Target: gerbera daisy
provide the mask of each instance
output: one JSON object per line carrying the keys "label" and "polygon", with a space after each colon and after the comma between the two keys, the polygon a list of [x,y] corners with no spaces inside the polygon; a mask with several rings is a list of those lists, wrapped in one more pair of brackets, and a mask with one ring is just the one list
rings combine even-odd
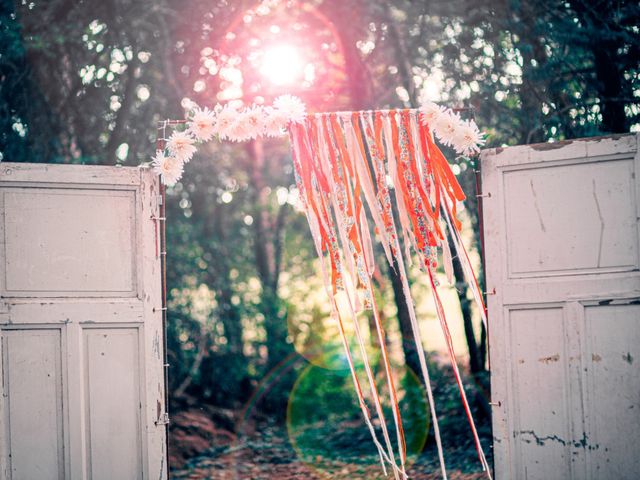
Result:
{"label": "gerbera daisy", "polygon": [[284,129],[287,123],[287,119],[283,113],[279,110],[275,109],[271,107],[264,107],[264,132],[266,136],[273,137],[279,137],[285,134],[285,130]]}
{"label": "gerbera daisy", "polygon": [[226,131],[226,136],[230,141],[239,142],[245,141],[255,137],[255,131],[251,123],[249,110],[244,110],[236,113],[236,116],[234,120],[229,126]]}
{"label": "gerbera daisy", "polygon": [[276,98],[273,103],[273,107],[281,112],[288,121],[297,123],[301,123],[304,119],[306,112],[304,103],[298,98],[289,94],[285,94]]}
{"label": "gerbera daisy", "polygon": [[459,115],[450,110],[445,112],[444,112],[436,118],[432,126],[432,129],[434,133],[438,138],[442,144],[448,146],[452,145],[454,134],[461,120],[460,121]]}
{"label": "gerbera daisy", "polygon": [[194,112],[193,116],[190,122],[188,122],[188,131],[197,140],[205,142],[210,140],[215,133],[215,113],[207,108],[202,109],[198,107]]}
{"label": "gerbera daisy", "polygon": [[165,185],[172,186],[180,179],[183,173],[183,162],[172,156],[167,157],[163,151],[158,150],[153,158],[152,164],[154,172],[160,175],[162,181]]}
{"label": "gerbera daisy", "polygon": [[217,119],[216,128],[218,135],[221,140],[228,138],[228,134],[231,127],[236,121],[239,114],[237,109],[227,104],[221,108],[217,115]]}
{"label": "gerbera daisy", "polygon": [[435,123],[436,119],[440,116],[445,113],[445,107],[440,106],[433,102],[425,102],[420,108],[420,117],[422,124],[431,128],[432,128]]}
{"label": "gerbera daisy", "polygon": [[194,140],[190,133],[185,131],[174,131],[167,141],[167,147],[170,153],[180,161],[186,163],[192,158],[197,149],[194,145]]}
{"label": "gerbera daisy", "polygon": [[265,112],[261,106],[254,106],[246,110],[243,117],[244,121],[248,124],[251,134],[250,138],[255,138],[264,134],[265,126]]}
{"label": "gerbera daisy", "polygon": [[471,120],[466,120],[459,123],[453,135],[453,146],[457,153],[467,156],[480,151],[480,147],[485,144],[484,134],[480,132],[475,122]]}

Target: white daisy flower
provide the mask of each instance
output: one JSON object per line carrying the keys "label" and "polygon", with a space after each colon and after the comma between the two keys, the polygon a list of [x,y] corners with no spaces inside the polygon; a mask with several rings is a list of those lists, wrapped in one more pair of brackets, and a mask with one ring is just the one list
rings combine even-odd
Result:
{"label": "white daisy flower", "polygon": [[162,182],[166,185],[171,186],[175,185],[182,176],[183,172],[183,162],[173,156],[167,157],[163,151],[158,150],[153,158],[152,164],[154,172],[160,175]]}
{"label": "white daisy flower", "polygon": [[244,120],[248,125],[248,126],[251,131],[251,138],[255,138],[263,135],[265,130],[265,113],[262,107],[258,106],[254,106],[246,110],[244,116]]}
{"label": "white daisy flower", "polygon": [[210,140],[214,136],[216,123],[215,113],[207,108],[202,109],[197,107],[190,122],[188,122],[188,131],[197,140],[205,142]]}
{"label": "white daisy flower", "polygon": [[239,114],[237,109],[227,104],[218,111],[217,118],[216,128],[218,135],[221,140],[228,138],[228,134],[231,127],[236,121]]}
{"label": "white daisy flower", "polygon": [[470,120],[460,122],[454,132],[452,144],[457,153],[467,156],[471,155],[480,151],[480,147],[485,144],[484,134],[480,132],[475,122]]}
{"label": "white daisy flower", "polygon": [[265,107],[264,110],[265,117],[264,118],[264,134],[270,137],[278,137],[282,136],[286,133],[285,130],[287,119],[282,111],[269,107]]}
{"label": "white daisy flower", "polygon": [[440,106],[433,102],[425,102],[420,108],[420,117],[422,124],[431,128],[435,123],[437,118],[445,113],[446,109],[444,107]]}
{"label": "white daisy flower", "polygon": [[433,133],[437,136],[441,143],[447,146],[452,146],[454,134],[461,120],[460,119],[459,115],[449,110],[438,116],[432,126]]}
{"label": "white daisy flower", "polygon": [[240,142],[249,140],[255,137],[255,131],[250,118],[250,110],[242,110],[244,111],[237,112],[234,121],[229,126],[226,131],[226,136],[228,140],[235,142]]}
{"label": "white daisy flower", "polygon": [[306,114],[305,104],[297,97],[287,94],[276,97],[273,103],[273,107],[281,112],[287,120],[297,123],[302,123]]}
{"label": "white daisy flower", "polygon": [[174,131],[167,141],[167,148],[172,155],[182,162],[186,162],[190,161],[197,149],[194,145],[194,139],[187,131]]}

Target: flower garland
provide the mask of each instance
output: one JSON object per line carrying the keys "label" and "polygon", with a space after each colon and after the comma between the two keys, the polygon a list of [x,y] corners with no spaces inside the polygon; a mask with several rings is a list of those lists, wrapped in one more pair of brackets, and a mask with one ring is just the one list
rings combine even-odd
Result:
{"label": "flower garland", "polygon": [[[486,311],[478,283],[461,238],[461,225],[457,217],[457,207],[466,197],[435,140],[465,156],[478,153],[485,140],[474,121],[461,119],[455,111],[430,103],[411,109],[307,114],[304,104],[296,97],[284,95],[275,100],[272,106],[253,106],[239,109],[230,104],[209,109],[197,107],[190,111],[184,129],[172,132],[154,158],[153,165],[165,184],[173,186],[181,177],[185,164],[191,160],[199,144],[215,138],[238,142],[265,136],[274,137],[288,133],[301,209],[306,215],[319,259],[326,290],[331,303],[331,316],[337,321],[345,353],[362,413],[378,452],[383,470],[390,466],[395,480],[406,480],[406,442],[399,404],[372,281],[375,269],[374,237],[380,242],[390,265],[399,271],[422,376],[427,392],[442,475],[447,478],[442,442],[426,359],[405,265],[416,257],[429,283],[464,409],[466,413],[481,464],[489,479],[491,475],[463,386],[444,309],[438,291],[437,268],[440,258],[449,282],[453,282],[453,257],[457,256],[486,326]],[[393,447],[380,392],[367,356],[367,348],[358,326],[357,315],[364,311],[371,312],[380,346],[397,445]],[[370,391],[370,399],[365,398],[366,383],[361,383],[344,326],[352,322]],[[373,424],[377,417],[382,435],[380,440]],[[396,228],[392,203],[397,207],[399,223]]]}
{"label": "flower garland", "polygon": [[[303,123],[307,116],[305,104],[298,98],[288,94],[277,97],[271,106],[254,105],[240,109],[231,104],[222,105],[218,104],[212,109],[195,107],[187,115],[186,129],[174,131],[165,141],[165,150],[157,150],[152,160],[152,166],[165,185],[173,186],[181,179],[185,164],[189,162],[197,150],[198,145],[209,141],[216,137],[222,141],[242,142],[262,137],[280,137],[286,135],[286,128],[293,123]],[[427,126],[440,143],[455,150],[460,155],[468,156],[479,152],[486,140],[473,120],[464,120],[454,111],[428,101],[419,108],[421,125]]]}

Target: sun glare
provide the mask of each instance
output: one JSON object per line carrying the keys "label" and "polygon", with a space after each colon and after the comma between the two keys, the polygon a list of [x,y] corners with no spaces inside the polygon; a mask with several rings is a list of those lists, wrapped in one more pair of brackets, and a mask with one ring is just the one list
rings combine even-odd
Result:
{"label": "sun glare", "polygon": [[287,85],[300,81],[304,70],[304,65],[298,50],[294,47],[289,45],[279,45],[267,48],[264,52],[260,69],[260,73],[272,83],[276,85]]}

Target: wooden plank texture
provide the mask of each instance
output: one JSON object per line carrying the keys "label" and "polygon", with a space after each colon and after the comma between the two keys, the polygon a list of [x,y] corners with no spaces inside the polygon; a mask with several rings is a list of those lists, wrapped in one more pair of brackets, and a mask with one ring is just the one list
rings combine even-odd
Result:
{"label": "wooden plank texture", "polygon": [[9,188],[0,189],[5,214],[3,225],[5,244],[5,296],[72,296],[120,296],[124,293],[135,295],[134,231],[135,221],[135,191],[25,188]]}
{"label": "wooden plank texture", "polygon": [[487,150],[481,156],[484,197],[484,230],[489,319],[495,464],[496,479],[637,479],[640,468],[636,447],[640,444],[640,372],[637,367],[640,346],[640,159],[637,135],[629,135]]}
{"label": "wooden plank texture", "polygon": [[16,329],[3,332],[3,345],[4,383],[6,395],[6,407],[3,421],[8,442],[6,446],[8,467],[12,479],[32,480],[65,479],[64,441],[62,405],[61,333],[59,329]]}
{"label": "wooden plank texture", "polygon": [[0,400],[0,480],[83,479],[168,479],[167,468],[162,310],[158,216],[159,180],[148,169],[132,168],[16,164],[0,163],[0,369],[3,379]]}
{"label": "wooden plank texture", "polygon": [[86,428],[88,478],[95,480],[107,480],[116,478],[141,479],[143,470],[141,458],[142,454],[139,388],[141,388],[138,353],[139,349],[138,330],[134,328],[88,328],[83,331],[85,348],[84,355],[86,359],[85,382]]}

